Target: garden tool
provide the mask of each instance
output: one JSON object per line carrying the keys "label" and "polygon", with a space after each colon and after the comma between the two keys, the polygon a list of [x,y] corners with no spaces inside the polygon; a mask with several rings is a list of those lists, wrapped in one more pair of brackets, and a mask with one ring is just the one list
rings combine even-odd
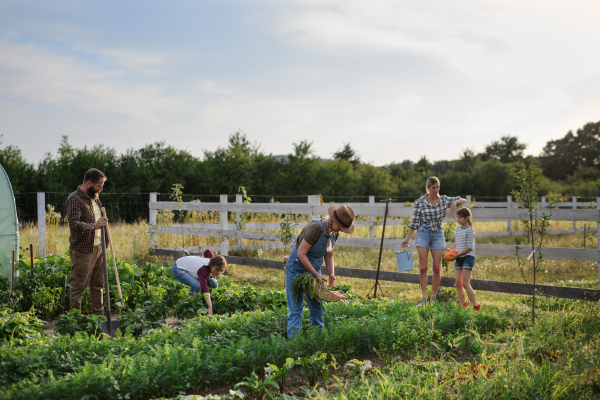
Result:
{"label": "garden tool", "polygon": [[[122,296],[119,277],[113,247],[113,242],[110,233],[109,227],[107,221],[106,229],[109,241],[109,245],[111,253],[112,260],[118,291],[120,301],[115,304],[119,307],[125,307]],[[102,214],[106,219],[106,212],[104,207],[101,208]]]}
{"label": "garden tool", "polygon": [[110,300],[110,292],[108,274],[107,260],[106,253],[106,245],[104,231],[104,226],[101,229],[102,254],[103,260],[103,266],[105,286],[105,308],[107,316],[107,321],[101,323],[102,333],[107,335],[114,339],[116,331],[120,326],[119,321],[112,321],[111,317]]}

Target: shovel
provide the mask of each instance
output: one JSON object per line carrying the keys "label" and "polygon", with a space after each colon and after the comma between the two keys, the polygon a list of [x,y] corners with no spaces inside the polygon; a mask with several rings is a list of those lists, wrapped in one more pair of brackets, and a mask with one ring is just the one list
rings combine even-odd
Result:
{"label": "shovel", "polygon": [[[115,304],[119,307],[125,307],[122,296],[119,277],[117,268],[115,258],[112,241],[108,224],[108,221],[106,224],[106,230],[109,241],[109,245],[111,253],[112,260],[118,291],[120,301]],[[101,210],[104,218],[106,218],[106,212],[103,206]]]}
{"label": "shovel", "polygon": [[108,274],[107,260],[106,253],[106,245],[104,231],[104,226],[101,229],[101,235],[103,264],[105,287],[105,308],[107,316],[107,321],[101,323],[102,333],[107,335],[111,338],[114,338],[116,330],[120,327],[119,320],[112,321],[111,317],[110,300],[110,292]]}

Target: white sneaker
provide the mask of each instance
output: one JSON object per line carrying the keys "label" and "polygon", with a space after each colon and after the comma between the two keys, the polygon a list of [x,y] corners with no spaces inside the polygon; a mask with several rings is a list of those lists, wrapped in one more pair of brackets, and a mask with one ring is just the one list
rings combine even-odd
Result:
{"label": "white sneaker", "polygon": [[432,295],[429,301],[431,303],[435,303],[437,300],[436,295]]}
{"label": "white sneaker", "polygon": [[426,296],[423,296],[422,298],[417,305],[417,307],[425,306],[426,305],[428,300]]}

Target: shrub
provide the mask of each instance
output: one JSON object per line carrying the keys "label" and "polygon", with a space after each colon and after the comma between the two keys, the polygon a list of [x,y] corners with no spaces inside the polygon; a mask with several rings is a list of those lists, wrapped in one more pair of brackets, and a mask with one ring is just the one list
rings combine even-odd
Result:
{"label": "shrub", "polygon": [[74,335],[77,332],[84,332],[93,336],[99,336],[102,332],[101,323],[105,320],[104,316],[88,314],[82,314],[81,310],[73,309],[66,314],[61,315],[54,325],[55,333]]}

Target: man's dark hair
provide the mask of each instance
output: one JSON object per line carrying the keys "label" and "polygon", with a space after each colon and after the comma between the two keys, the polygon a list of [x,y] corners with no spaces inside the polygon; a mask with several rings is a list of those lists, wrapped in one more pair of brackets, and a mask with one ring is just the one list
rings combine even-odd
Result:
{"label": "man's dark hair", "polygon": [[89,170],[85,173],[83,183],[90,181],[94,184],[95,184],[101,180],[99,179],[105,178],[106,180],[106,176],[99,170],[94,168]]}

